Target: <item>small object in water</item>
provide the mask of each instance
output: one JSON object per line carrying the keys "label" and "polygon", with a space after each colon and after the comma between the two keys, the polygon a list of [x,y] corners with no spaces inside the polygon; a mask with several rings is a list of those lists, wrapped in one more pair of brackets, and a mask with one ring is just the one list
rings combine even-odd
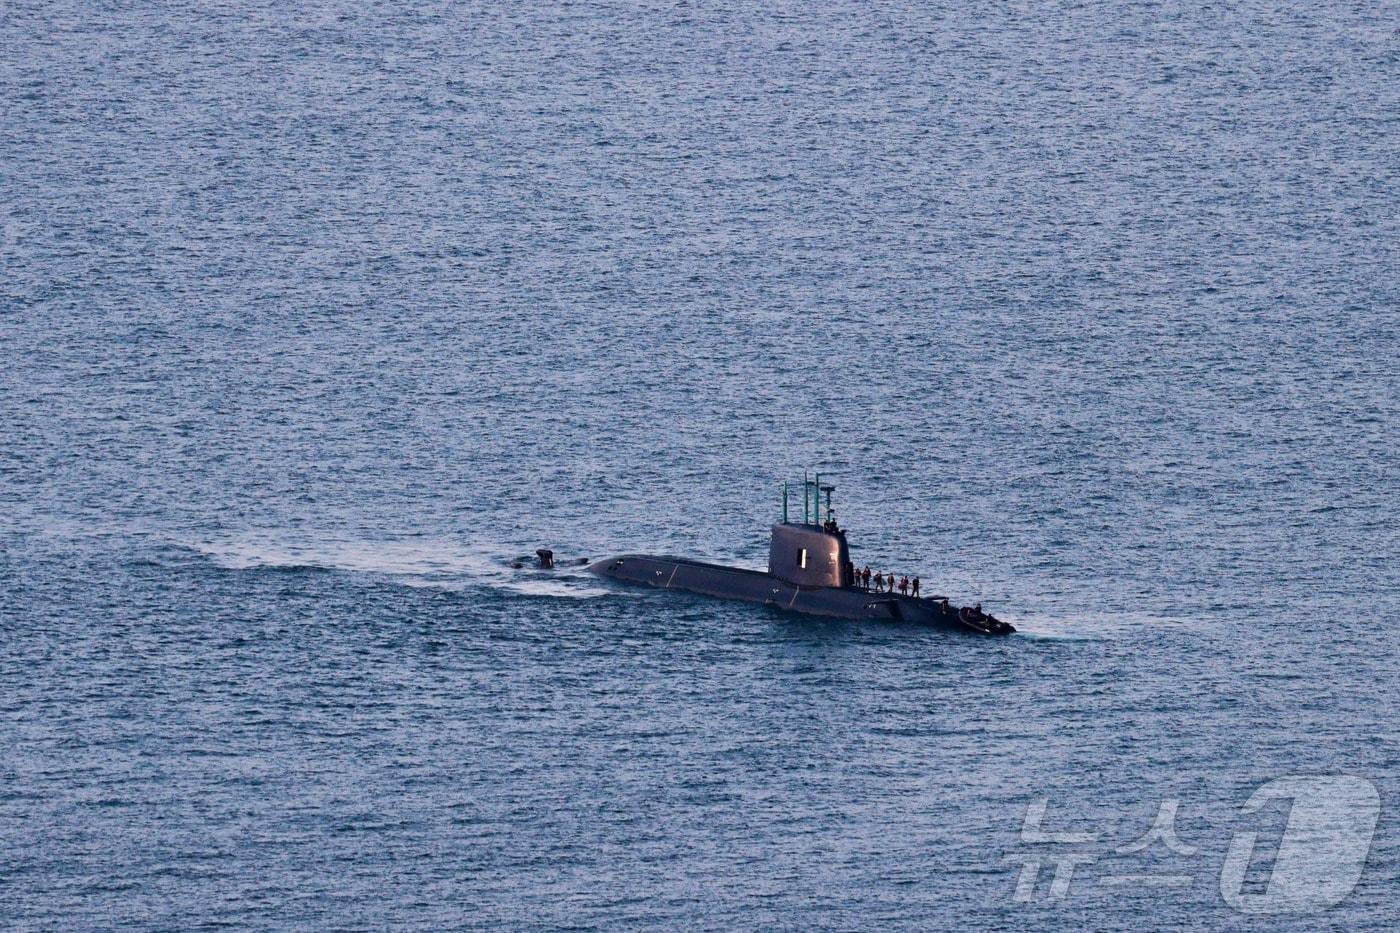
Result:
{"label": "small object in water", "polygon": [[539,567],[543,569],[552,569],[554,566],[554,556],[552,550],[545,548],[541,548],[536,551]]}
{"label": "small object in water", "polygon": [[979,602],[978,608],[961,607],[958,611],[958,618],[961,623],[974,630],[988,634],[1008,634],[1016,631],[1013,626],[981,611]]}

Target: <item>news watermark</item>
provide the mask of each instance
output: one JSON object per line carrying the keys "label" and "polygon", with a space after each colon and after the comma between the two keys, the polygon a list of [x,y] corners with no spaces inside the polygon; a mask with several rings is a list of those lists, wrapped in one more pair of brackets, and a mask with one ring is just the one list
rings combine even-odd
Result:
{"label": "news watermark", "polygon": [[[1019,866],[1012,898],[1018,903],[1052,905],[1091,885],[1138,890],[1183,888],[1198,884],[1203,878],[1218,879],[1219,895],[1228,906],[1244,914],[1306,914],[1336,906],[1356,888],[1367,862],[1380,811],[1380,796],[1372,781],[1352,775],[1287,775],[1261,785],[1237,808],[1223,848],[1183,838],[1176,828],[1182,803],[1178,797],[1160,800],[1152,826],[1136,837],[1114,846],[1102,833],[1071,829],[1054,818],[1049,798],[1033,799],[1027,806],[1015,846],[1003,854],[1002,862]],[[1265,832],[1264,810],[1276,802],[1289,804],[1281,835]],[[1103,862],[1114,870],[1091,874],[1083,870]],[[1149,871],[1136,870],[1134,860],[1140,860]]]}

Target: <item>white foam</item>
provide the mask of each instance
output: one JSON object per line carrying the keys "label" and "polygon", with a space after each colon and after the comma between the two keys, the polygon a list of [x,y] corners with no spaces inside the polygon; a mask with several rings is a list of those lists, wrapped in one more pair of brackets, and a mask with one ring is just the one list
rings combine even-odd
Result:
{"label": "white foam", "polygon": [[386,576],[403,584],[456,590],[474,587],[485,587],[538,596],[588,598],[615,595],[617,591],[598,586],[595,579],[576,567],[547,571],[534,570],[529,562],[519,570],[512,566],[529,548],[423,539],[382,541],[326,538],[298,538],[292,535],[272,532],[194,544],[194,548],[228,569],[307,567]]}

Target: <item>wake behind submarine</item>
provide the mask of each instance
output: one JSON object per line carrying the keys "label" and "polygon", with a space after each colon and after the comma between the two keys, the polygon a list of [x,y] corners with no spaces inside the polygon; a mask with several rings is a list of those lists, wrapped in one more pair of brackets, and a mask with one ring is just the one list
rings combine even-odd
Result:
{"label": "wake behind submarine", "polygon": [[[624,583],[685,591],[714,597],[760,603],[806,614],[852,619],[891,620],[969,630],[988,635],[1011,634],[1015,627],[973,607],[953,608],[945,597],[908,595],[869,588],[857,574],[850,556],[845,530],[838,527],[831,508],[832,485],[822,485],[819,473],[813,478],[783,485],[783,521],[773,525],[767,572],[714,564],[676,557],[626,554],[595,561],[587,569],[594,574]],[[803,495],[802,521],[789,520],[789,497],[793,487],[800,485]],[[819,521],[825,495],[825,521]]]}

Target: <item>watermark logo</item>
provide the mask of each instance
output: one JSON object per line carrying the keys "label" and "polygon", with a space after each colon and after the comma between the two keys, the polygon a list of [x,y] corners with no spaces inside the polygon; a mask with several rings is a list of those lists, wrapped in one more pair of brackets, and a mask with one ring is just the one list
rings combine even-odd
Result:
{"label": "watermark logo", "polygon": [[[1029,802],[1019,833],[1017,849],[1002,859],[1020,866],[1013,899],[1023,904],[1035,900],[1038,892],[1051,902],[1066,900],[1072,888],[1098,883],[1117,887],[1166,888],[1190,886],[1201,875],[1219,866],[1219,890],[1227,906],[1246,914],[1312,913],[1338,904],[1359,884],[1380,812],[1380,796],[1371,781],[1351,775],[1289,775],[1269,782],[1256,790],[1238,811],[1239,818],[1258,824],[1259,815],[1272,801],[1291,801],[1286,824],[1263,885],[1257,875],[1248,881],[1251,865],[1268,852],[1257,829],[1240,829],[1232,834],[1222,854],[1183,840],[1176,828],[1180,799],[1161,800],[1153,825],[1139,837],[1109,850],[1098,845],[1103,834],[1070,827],[1048,828],[1050,803],[1046,797]],[[1153,866],[1170,865],[1169,872],[1100,874],[1085,880],[1085,872],[1077,872],[1108,857],[1115,866],[1135,857],[1151,857]],[[1188,859],[1197,870],[1194,874],[1181,871]]]}
{"label": "watermark logo", "polygon": [[1015,901],[1026,902],[1032,899],[1046,860],[1054,866],[1049,895],[1053,900],[1062,900],[1068,893],[1075,869],[1079,865],[1093,863],[1098,857],[1090,851],[1063,849],[1053,853],[1038,847],[1045,843],[1072,846],[1080,846],[1096,842],[1099,834],[1072,832],[1048,832],[1041,828],[1049,803],[1047,798],[1040,798],[1028,806],[1020,837],[1021,843],[1036,847],[1006,858],[1011,861],[1019,861],[1022,865],[1015,894]]}
{"label": "watermark logo", "polygon": [[1365,779],[1347,775],[1288,776],[1268,782],[1253,793],[1242,809],[1243,814],[1257,813],[1272,800],[1292,800],[1289,816],[1264,893],[1244,893],[1245,877],[1256,848],[1257,832],[1239,832],[1232,837],[1220,877],[1220,892],[1228,905],[1249,914],[1299,913],[1316,911],[1336,905],[1356,887],[1367,859],[1380,810],[1379,795],[1374,785]]}

